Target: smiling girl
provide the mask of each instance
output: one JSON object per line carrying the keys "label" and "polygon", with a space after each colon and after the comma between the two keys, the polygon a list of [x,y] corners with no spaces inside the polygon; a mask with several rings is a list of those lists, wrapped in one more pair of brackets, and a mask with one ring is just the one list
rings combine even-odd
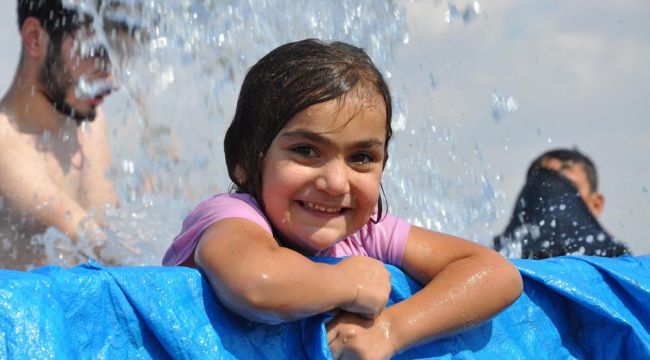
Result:
{"label": "smiling girl", "polygon": [[[416,343],[449,335],[481,323],[514,301],[522,290],[521,276],[510,263],[494,251],[469,241],[414,226],[386,212],[381,196],[381,177],[388,158],[392,112],[390,92],[381,74],[363,50],[341,42],[327,43],[311,39],[283,45],[269,53],[250,69],[242,85],[235,116],[225,136],[225,157],[235,192],[215,195],[199,204],[183,223],[183,229],[165,255],[163,264],[192,266],[202,269],[221,302],[232,311],[254,321],[276,323],[300,319],[336,309],[334,318],[327,323],[328,342],[334,358],[384,359]],[[397,265],[424,287],[409,299],[385,308],[390,292],[390,277],[383,263]],[[307,258],[314,255],[345,258],[336,264],[317,263]]]}

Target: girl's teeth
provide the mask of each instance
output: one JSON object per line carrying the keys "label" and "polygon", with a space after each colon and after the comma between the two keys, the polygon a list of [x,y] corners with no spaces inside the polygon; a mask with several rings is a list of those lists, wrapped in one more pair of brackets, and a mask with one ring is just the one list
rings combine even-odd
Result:
{"label": "girl's teeth", "polygon": [[307,209],[330,213],[337,213],[341,211],[341,208],[330,208],[319,205],[314,203],[308,202],[303,202],[304,205]]}

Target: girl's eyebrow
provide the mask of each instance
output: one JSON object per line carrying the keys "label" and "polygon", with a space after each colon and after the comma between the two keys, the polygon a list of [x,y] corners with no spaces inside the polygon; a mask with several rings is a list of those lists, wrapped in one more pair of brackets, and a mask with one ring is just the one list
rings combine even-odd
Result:
{"label": "girl's eyebrow", "polygon": [[[334,142],[330,139],[321,133],[315,133],[310,131],[304,130],[297,130],[293,131],[289,131],[281,134],[280,137],[285,138],[303,138],[316,143],[333,146]],[[353,147],[365,149],[375,147],[383,147],[385,142],[373,138],[365,139],[354,142]]]}

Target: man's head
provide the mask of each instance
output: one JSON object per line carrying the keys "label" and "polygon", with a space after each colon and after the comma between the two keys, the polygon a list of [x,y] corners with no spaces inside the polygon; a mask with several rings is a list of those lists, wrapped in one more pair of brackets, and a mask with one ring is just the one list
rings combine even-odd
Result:
{"label": "man's head", "polygon": [[594,216],[598,216],[602,212],[605,200],[603,194],[597,191],[598,181],[596,168],[593,162],[585,155],[576,149],[556,149],[545,152],[535,159],[531,164],[527,172],[527,179],[531,177],[538,169],[543,168],[549,169],[557,171],[570,180],[577,189],[581,197]]}
{"label": "man's head", "polygon": [[37,90],[50,101],[59,112],[80,122],[94,119],[96,108],[112,90],[111,65],[107,52],[95,34],[93,26],[93,16],[71,1],[49,0],[18,0],[18,19],[23,45],[22,63],[28,58],[33,66],[38,67]]}

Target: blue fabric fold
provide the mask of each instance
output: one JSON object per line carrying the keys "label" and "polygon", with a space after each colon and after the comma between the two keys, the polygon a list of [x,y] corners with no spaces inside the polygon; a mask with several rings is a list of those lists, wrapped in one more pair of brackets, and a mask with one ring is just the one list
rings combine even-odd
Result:
{"label": "blue fabric fold", "polygon": [[[104,267],[93,262],[73,268],[45,267],[28,272],[0,270],[0,359],[120,358],[165,359],[331,359],[325,334],[326,314],[280,325],[266,325],[249,321],[230,312],[221,305],[199,270],[181,267]],[[455,336],[421,345],[396,355],[396,359],[434,358],[439,359],[559,359],[650,358],[650,256],[613,258],[571,256],[540,260],[512,260],[524,277],[524,293],[514,304],[483,325]],[[419,285],[395,267],[389,266],[393,288],[389,305],[406,299],[419,289]],[[314,259],[318,261],[337,261],[333,259]]]}

